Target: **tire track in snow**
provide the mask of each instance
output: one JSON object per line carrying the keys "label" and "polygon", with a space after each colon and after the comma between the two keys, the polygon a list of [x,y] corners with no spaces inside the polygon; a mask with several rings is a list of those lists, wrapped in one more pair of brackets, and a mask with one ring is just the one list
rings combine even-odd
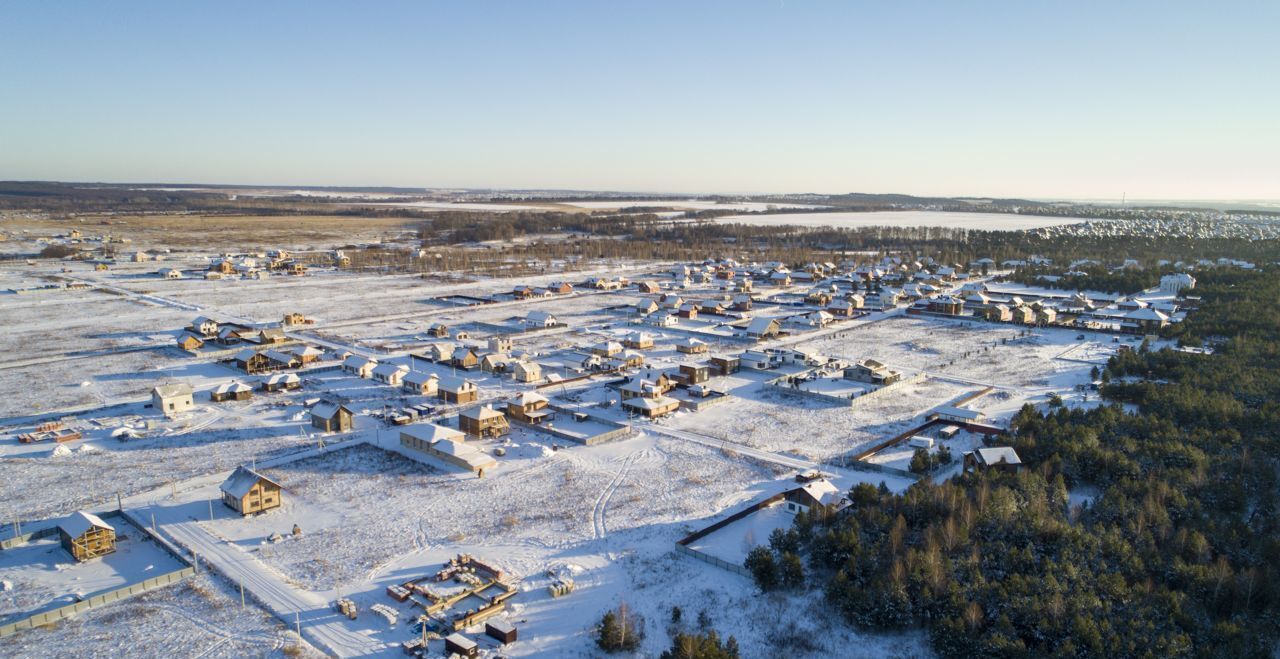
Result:
{"label": "tire track in snow", "polygon": [[595,537],[600,540],[608,535],[606,511],[609,503],[619,486],[625,479],[632,465],[643,452],[635,452],[625,458],[621,467],[613,479],[598,497],[593,510],[593,526]]}

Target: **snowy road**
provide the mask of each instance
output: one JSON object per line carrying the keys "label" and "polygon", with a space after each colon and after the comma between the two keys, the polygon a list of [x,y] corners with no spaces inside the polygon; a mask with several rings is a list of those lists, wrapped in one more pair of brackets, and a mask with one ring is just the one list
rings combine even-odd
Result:
{"label": "snowy road", "polygon": [[693,432],[657,425],[649,425],[645,430],[674,438],[698,443],[713,448],[729,451],[755,459],[793,469],[802,470],[832,470],[831,466],[796,457],[753,448],[745,445]]}
{"label": "snowy road", "polygon": [[345,619],[331,609],[325,597],[290,585],[260,562],[235,546],[215,538],[194,521],[189,519],[185,521],[167,521],[161,525],[163,531],[185,548],[194,552],[234,584],[241,585],[281,620],[292,627],[296,620],[300,622],[304,636],[326,652],[338,656],[364,656],[385,651],[382,643],[349,629],[344,623]]}

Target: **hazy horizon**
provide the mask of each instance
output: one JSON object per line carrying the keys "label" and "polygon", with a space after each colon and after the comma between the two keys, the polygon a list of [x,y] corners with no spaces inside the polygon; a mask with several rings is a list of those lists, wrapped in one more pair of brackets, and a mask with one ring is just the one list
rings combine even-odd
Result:
{"label": "hazy horizon", "polygon": [[1069,200],[1254,201],[1280,199],[1280,132],[1275,121],[1280,60],[1271,51],[1271,28],[1280,16],[1276,3],[1076,3],[1060,6],[1005,2],[974,9],[939,3],[858,4],[785,2],[609,5],[575,2],[548,4],[299,3],[129,3],[0,4],[0,64],[10,91],[0,124],[0,179],[118,182],[157,181],[235,181],[229,185],[646,191],[680,194],[778,194],[894,191],[900,194]]}

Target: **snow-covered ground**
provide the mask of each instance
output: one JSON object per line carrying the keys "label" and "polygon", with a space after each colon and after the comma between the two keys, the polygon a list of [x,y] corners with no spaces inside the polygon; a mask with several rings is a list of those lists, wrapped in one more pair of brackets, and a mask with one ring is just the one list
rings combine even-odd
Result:
{"label": "snow-covered ground", "polygon": [[845,212],[815,213],[791,213],[771,215],[734,215],[717,218],[716,222],[758,225],[792,225],[814,227],[854,228],[880,226],[963,228],[978,230],[996,230],[1013,231],[1086,222],[1083,218],[1048,217],[998,213],[971,213],[910,210],[906,211]]}

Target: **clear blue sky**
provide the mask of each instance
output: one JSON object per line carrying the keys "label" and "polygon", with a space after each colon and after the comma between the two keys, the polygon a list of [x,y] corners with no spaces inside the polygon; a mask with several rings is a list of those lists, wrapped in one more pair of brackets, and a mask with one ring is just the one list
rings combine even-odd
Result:
{"label": "clear blue sky", "polygon": [[1280,198],[1280,2],[889,2],[603,2],[97,2],[0,0],[0,179],[457,187],[531,187],[698,192],[889,192],[1080,198]]}

